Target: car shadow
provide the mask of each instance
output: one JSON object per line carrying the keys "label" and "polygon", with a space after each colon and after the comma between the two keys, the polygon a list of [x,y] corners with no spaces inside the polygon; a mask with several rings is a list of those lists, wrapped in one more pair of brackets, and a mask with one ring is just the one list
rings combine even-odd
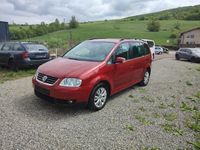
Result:
{"label": "car shadow", "polygon": [[[95,113],[101,113],[101,111],[105,111],[106,109],[106,107],[99,111],[94,112],[86,108],[86,104],[80,104],[70,105],[55,103],[46,99],[43,99],[39,98],[33,94],[29,94],[24,96],[19,99],[16,99],[13,105],[17,110],[19,112],[25,114],[22,116],[26,116],[28,118],[33,118],[34,120],[45,121],[53,121],[66,118],[75,117],[81,115],[87,115]],[[134,85],[120,92],[115,94],[108,98],[107,107],[109,104],[109,103],[116,99],[116,98],[128,93],[129,92],[134,89],[136,89],[140,87],[139,85]]]}
{"label": "car shadow", "polygon": [[15,100],[14,105],[18,112],[22,113],[28,118],[32,118],[36,120],[45,121],[59,120],[60,119],[72,117],[82,115],[86,115],[91,113],[93,112],[85,108],[85,105],[78,104],[76,105],[68,105],[53,103],[37,97],[33,94],[29,95],[27,95],[22,97],[19,99]]}
{"label": "car shadow", "polygon": [[114,100],[116,98],[126,94],[133,90],[135,90],[139,88],[140,88],[142,87],[138,84],[134,84],[136,85],[130,86],[130,87],[123,90],[109,97],[108,102]]}

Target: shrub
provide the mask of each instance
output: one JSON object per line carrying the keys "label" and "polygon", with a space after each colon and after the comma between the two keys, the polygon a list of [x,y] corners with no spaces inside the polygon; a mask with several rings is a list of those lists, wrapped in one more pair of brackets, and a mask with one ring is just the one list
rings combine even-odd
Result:
{"label": "shrub", "polygon": [[159,21],[158,21],[154,19],[151,20],[147,23],[147,27],[148,31],[153,32],[158,32],[160,29],[160,25]]}

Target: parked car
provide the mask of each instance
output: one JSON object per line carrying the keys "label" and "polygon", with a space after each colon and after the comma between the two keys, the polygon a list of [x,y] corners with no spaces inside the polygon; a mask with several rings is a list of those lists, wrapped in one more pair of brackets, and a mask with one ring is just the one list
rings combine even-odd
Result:
{"label": "parked car", "polygon": [[155,46],[155,54],[162,54],[163,52],[163,48],[159,46]]}
{"label": "parked car", "polygon": [[57,102],[66,102],[71,104],[78,103],[87,103],[89,108],[93,110],[98,110],[102,109],[105,105],[108,97],[118,92],[135,84],[139,83],[144,86],[148,84],[150,76],[151,70],[151,62],[152,62],[150,49],[147,44],[140,40],[116,39],[94,39],[85,41],[76,46],[66,53],[63,57],[57,58],[40,66],[32,80],[33,85],[36,96],[43,98],[48,98],[52,99]]}
{"label": "parked car", "polygon": [[200,60],[200,48],[181,48],[176,52],[175,57],[177,60],[184,59],[189,60],[193,62],[199,62]]}
{"label": "parked car", "polygon": [[19,68],[31,66],[37,66],[42,64],[50,60],[49,53],[48,49],[43,45],[39,44],[32,43],[26,42],[4,42],[6,43],[2,43],[2,45],[0,49],[0,65],[4,66],[8,66],[10,68],[14,70],[16,70]]}
{"label": "parked car", "polygon": [[155,44],[154,40],[146,39],[142,39],[143,41],[147,43],[151,51],[152,57],[154,60],[155,56]]}
{"label": "parked car", "polygon": [[169,49],[165,47],[161,47],[163,48],[163,53],[169,53]]}

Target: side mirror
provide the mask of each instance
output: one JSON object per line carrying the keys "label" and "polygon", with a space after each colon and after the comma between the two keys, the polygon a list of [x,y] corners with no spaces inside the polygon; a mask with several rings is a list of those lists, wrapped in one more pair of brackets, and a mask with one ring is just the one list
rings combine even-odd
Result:
{"label": "side mirror", "polygon": [[126,59],[122,57],[117,57],[115,61],[115,63],[123,63]]}

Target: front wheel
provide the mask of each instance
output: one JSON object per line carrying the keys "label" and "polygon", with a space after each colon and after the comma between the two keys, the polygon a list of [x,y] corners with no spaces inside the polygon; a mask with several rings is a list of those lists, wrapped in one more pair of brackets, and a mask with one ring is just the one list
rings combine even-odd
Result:
{"label": "front wheel", "polygon": [[180,60],[180,59],[179,55],[175,55],[176,59],[176,60]]}
{"label": "front wheel", "polygon": [[142,86],[146,86],[149,82],[150,77],[150,73],[147,69],[144,74],[143,80],[140,82],[141,87]]}
{"label": "front wheel", "polygon": [[103,108],[105,105],[107,101],[108,96],[109,92],[108,94],[108,87],[103,83],[98,84],[94,89],[93,89],[88,102],[88,106],[90,110],[94,110],[97,111]]}

